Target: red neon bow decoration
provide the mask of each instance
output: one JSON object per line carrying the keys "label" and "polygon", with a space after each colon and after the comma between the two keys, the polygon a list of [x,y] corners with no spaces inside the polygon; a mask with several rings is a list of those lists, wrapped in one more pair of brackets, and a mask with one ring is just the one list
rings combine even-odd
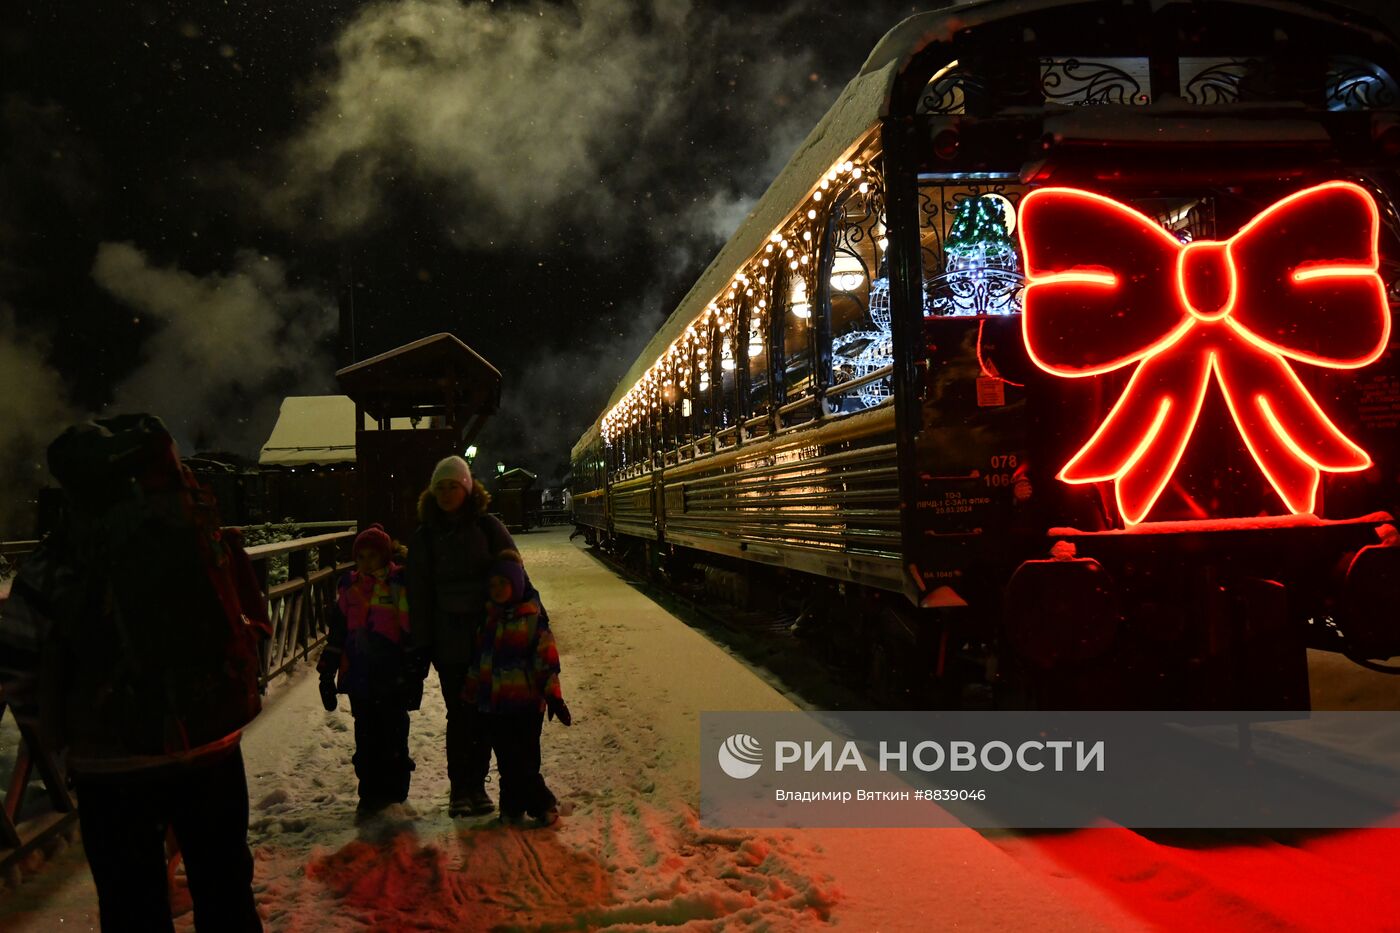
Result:
{"label": "red neon bow decoration", "polygon": [[1328,419],[1287,360],[1333,369],[1356,369],[1375,361],[1387,347],[1392,322],[1378,268],[1379,217],[1375,203],[1364,188],[1333,181],[1294,194],[1265,209],[1228,240],[1182,243],[1151,219],[1107,197],[1071,188],[1043,188],[1028,193],[1020,206],[1019,232],[1028,278],[1022,322],[1026,348],[1037,366],[1060,377],[1090,377],[1139,363],[1120,399],[1088,442],[1065,465],[1057,477],[1072,484],[1113,480],[1120,512],[1129,525],[1143,520],[1172,476],[1188,444],[1213,373],[1240,433],[1265,478],[1293,513],[1313,512],[1321,472],[1353,472],[1369,468],[1371,458]]}

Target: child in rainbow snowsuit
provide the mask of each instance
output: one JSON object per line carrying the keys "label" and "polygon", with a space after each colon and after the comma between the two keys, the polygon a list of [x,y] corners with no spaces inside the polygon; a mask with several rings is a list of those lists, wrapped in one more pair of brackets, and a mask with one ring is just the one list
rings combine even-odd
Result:
{"label": "child in rainbow snowsuit", "polygon": [[490,571],[486,619],[477,633],[473,660],[463,690],[463,700],[476,702],[495,753],[500,777],[500,819],[506,823],[518,823],[527,814],[544,826],[558,821],[558,803],[541,776],[540,738],[545,713],[569,727],[572,718],[561,694],[559,657],[553,634],[537,600],[528,597],[523,564],[518,552],[508,550],[499,553]]}
{"label": "child in rainbow snowsuit", "polygon": [[326,647],[318,662],[323,703],[328,712],[337,708],[336,694],[348,694],[353,719],[356,749],[352,761],[359,783],[360,813],[372,812],[406,800],[414,764],[408,753],[409,711],[420,707],[424,670],[410,653],[408,603],[403,567],[392,561],[392,540],[377,523],[357,536],[353,551],[357,567],[339,580],[337,600],[332,612]]}

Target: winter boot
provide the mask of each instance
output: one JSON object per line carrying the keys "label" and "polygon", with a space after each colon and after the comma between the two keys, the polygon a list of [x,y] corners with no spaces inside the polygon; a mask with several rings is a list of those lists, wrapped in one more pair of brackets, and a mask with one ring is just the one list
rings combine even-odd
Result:
{"label": "winter boot", "polygon": [[357,825],[373,818],[378,815],[390,805],[391,801],[381,800],[373,798],[361,798],[355,811],[355,821]]}
{"label": "winter boot", "polygon": [[451,796],[448,809],[451,817],[473,816],[486,814],[495,809],[495,805],[483,787],[477,787],[464,792],[454,792]]}

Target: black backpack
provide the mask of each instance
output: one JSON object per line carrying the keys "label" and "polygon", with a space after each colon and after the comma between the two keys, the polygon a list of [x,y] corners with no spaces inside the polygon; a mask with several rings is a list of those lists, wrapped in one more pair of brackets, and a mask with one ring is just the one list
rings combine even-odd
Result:
{"label": "black backpack", "polygon": [[150,415],[127,415],[87,422],[68,429],[48,448],[49,467],[66,494],[66,512],[50,548],[69,564],[72,587],[55,616],[68,660],[70,711],[67,729],[75,747],[84,745],[136,755],[170,755],[222,739],[248,723],[260,709],[258,640],[270,632],[264,602],[239,534],[221,530],[215,499],[180,462],[175,442],[160,420]]}

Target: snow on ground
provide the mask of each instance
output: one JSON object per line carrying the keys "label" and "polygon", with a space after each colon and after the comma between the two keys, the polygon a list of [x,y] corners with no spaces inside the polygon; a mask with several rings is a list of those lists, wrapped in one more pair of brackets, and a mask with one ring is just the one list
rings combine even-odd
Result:
{"label": "snow on ground", "polygon": [[[1215,831],[1133,832],[1116,826],[1067,832],[988,834],[1003,850],[1070,899],[1108,901],[1157,928],[1250,931],[1293,930],[1400,930],[1400,891],[1393,882],[1400,865],[1400,828],[1377,828],[1336,831]],[[1334,653],[1309,651],[1311,702],[1317,710],[1400,710],[1400,677],[1368,671]],[[1344,750],[1366,737],[1338,734],[1328,744]]]}
{"label": "snow on ground", "polygon": [[[1386,880],[1400,861],[1400,836],[1393,831],[1226,837],[1205,833],[1153,837],[1110,828],[1061,833],[976,832],[966,829],[744,831],[708,829],[697,822],[700,710],[792,710],[792,702],[739,660],[669,614],[555,530],[519,537],[529,569],[551,612],[562,655],[564,693],[576,717],[573,729],[546,723],[543,772],[562,803],[563,820],[553,829],[502,828],[486,817],[453,822],[445,815],[444,715],[434,676],[412,723],[412,751],[418,765],[408,806],[357,827],[349,713],[321,710],[314,676],[305,671],[275,689],[245,738],[258,902],[270,931],[439,930],[793,930],[826,927],[859,931],[928,929],[1131,930],[1194,925],[1204,929],[1324,929],[1341,917],[1357,930],[1395,927],[1400,899]],[[58,847],[47,870],[0,900],[0,926],[9,931],[96,929],[95,896],[78,846]],[[1398,679],[1370,680],[1321,663],[1319,705],[1394,697]],[[178,926],[191,928],[187,908]]]}
{"label": "snow on ground", "polygon": [[[559,636],[565,693],[576,718],[572,729],[546,724],[543,772],[562,803],[563,819],[552,829],[502,828],[486,817],[454,822],[445,813],[447,783],[442,745],[445,720],[434,676],[412,726],[412,753],[418,764],[408,807],[356,827],[350,715],[321,710],[314,677],[304,673],[275,690],[244,741],[250,789],[258,903],[270,931],[432,930],[794,930],[826,925],[861,931],[942,927],[1059,930],[1133,928],[1136,922],[1110,905],[1074,904],[971,829],[748,831],[708,829],[698,824],[698,717],[701,710],[783,710],[794,705],[737,660],[620,580],[559,530],[520,536],[519,543]],[[47,870],[0,902],[0,924],[10,931],[96,928],[95,895],[77,846],[57,855]]]}

